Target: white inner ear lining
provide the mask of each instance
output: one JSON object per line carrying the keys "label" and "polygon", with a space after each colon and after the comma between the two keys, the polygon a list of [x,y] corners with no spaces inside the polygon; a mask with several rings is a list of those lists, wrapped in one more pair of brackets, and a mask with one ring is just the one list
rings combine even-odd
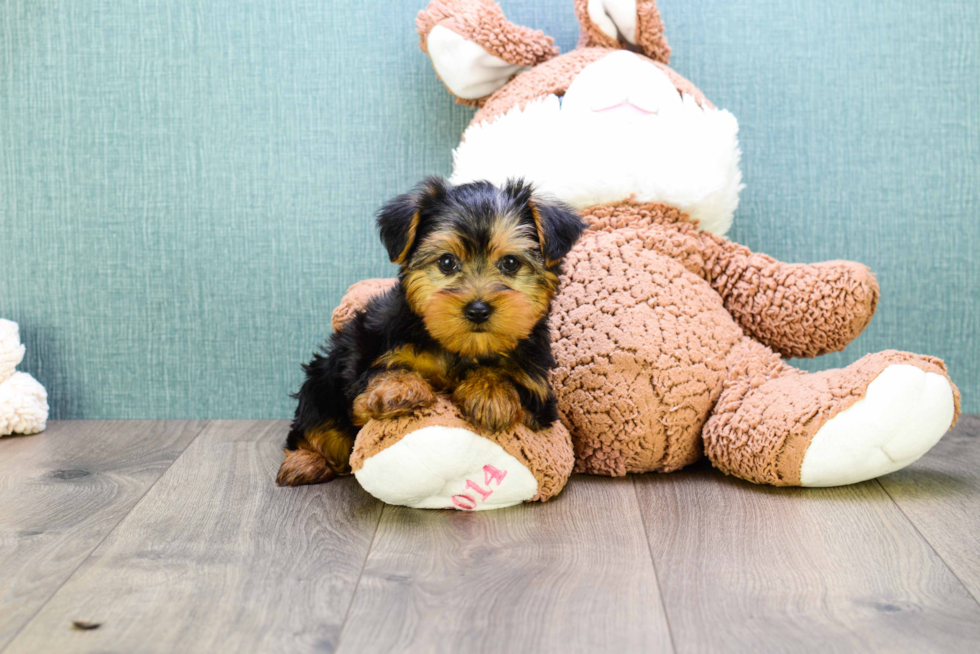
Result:
{"label": "white inner ear lining", "polygon": [[484,48],[447,28],[437,24],[429,33],[426,43],[430,58],[437,74],[453,94],[463,99],[474,100],[491,94],[506,84],[511,77],[529,67],[509,63],[487,52]]}
{"label": "white inner ear lining", "polygon": [[636,0],[589,0],[587,7],[589,17],[596,26],[610,37],[618,40],[620,36],[632,45],[636,44],[637,15],[636,6]]}

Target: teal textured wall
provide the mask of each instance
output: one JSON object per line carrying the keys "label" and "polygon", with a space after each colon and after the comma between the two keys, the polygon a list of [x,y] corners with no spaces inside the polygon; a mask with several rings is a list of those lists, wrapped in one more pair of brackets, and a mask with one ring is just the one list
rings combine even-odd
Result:
{"label": "teal textured wall", "polygon": [[[54,418],[277,417],[289,416],[302,362],[328,333],[330,312],[351,282],[392,272],[373,231],[372,212],[379,203],[425,174],[450,172],[450,154],[472,111],[453,104],[418,47],[412,19],[424,0],[6,0],[0,17],[0,315],[20,322],[28,353],[24,366],[49,388]],[[869,351],[896,347],[945,357],[971,411],[980,411],[980,8],[976,0],[907,1],[661,0],[676,69],[740,119],[746,189],[731,237],[788,262],[846,258],[867,262],[877,273],[884,297],[872,326],[845,353],[802,364],[810,369],[842,365]],[[549,32],[566,51],[578,40],[571,0],[502,1],[511,19]]]}

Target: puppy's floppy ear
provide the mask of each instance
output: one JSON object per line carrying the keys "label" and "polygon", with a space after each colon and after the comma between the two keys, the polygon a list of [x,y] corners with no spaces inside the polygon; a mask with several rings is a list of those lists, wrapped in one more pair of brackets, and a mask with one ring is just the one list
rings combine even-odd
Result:
{"label": "puppy's floppy ear", "polygon": [[444,199],[448,189],[444,180],[437,177],[429,177],[415,187],[412,192],[400,195],[387,202],[378,212],[377,223],[380,233],[381,240],[387,251],[392,263],[402,265],[407,261],[413,246],[418,238],[426,209],[436,202]]}
{"label": "puppy's floppy ear", "polygon": [[585,223],[573,209],[561,201],[543,197],[534,193],[533,188],[522,180],[508,180],[505,191],[516,201],[527,205],[533,218],[541,250],[547,267],[555,266],[570,250],[586,227]]}
{"label": "puppy's floppy ear", "polygon": [[543,200],[532,197],[530,204],[534,216],[542,252],[545,258],[546,266],[550,267],[560,262],[563,257],[569,252],[585,229],[586,225],[580,217],[571,207],[557,200]]}

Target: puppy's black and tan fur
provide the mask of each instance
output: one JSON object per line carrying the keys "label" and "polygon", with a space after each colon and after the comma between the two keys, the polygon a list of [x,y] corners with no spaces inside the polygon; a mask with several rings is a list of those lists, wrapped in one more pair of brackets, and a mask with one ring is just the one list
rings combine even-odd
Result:
{"label": "puppy's black and tan fur", "polygon": [[506,430],[519,420],[535,429],[550,425],[557,419],[556,402],[547,378],[554,362],[551,352],[548,321],[551,300],[557,290],[561,261],[585,228],[581,219],[563,204],[538,199],[523,181],[511,181],[502,189],[484,181],[452,187],[439,179],[429,178],[410,193],[394,198],[378,213],[380,235],[392,261],[400,265],[399,284],[373,300],[332,336],[329,346],[305,367],[307,378],[297,396],[299,402],[276,483],[289,486],[325,482],[350,472],[349,459],[358,428],[369,420],[397,417],[434,403],[436,392],[448,393],[464,415],[488,431]]}

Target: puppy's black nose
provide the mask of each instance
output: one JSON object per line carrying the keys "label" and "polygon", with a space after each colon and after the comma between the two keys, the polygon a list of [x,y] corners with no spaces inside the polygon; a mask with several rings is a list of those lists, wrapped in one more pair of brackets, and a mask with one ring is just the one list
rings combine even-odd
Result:
{"label": "puppy's black nose", "polygon": [[468,320],[476,324],[484,323],[488,319],[492,312],[492,307],[487,303],[481,300],[477,300],[467,304],[464,310],[464,314]]}

